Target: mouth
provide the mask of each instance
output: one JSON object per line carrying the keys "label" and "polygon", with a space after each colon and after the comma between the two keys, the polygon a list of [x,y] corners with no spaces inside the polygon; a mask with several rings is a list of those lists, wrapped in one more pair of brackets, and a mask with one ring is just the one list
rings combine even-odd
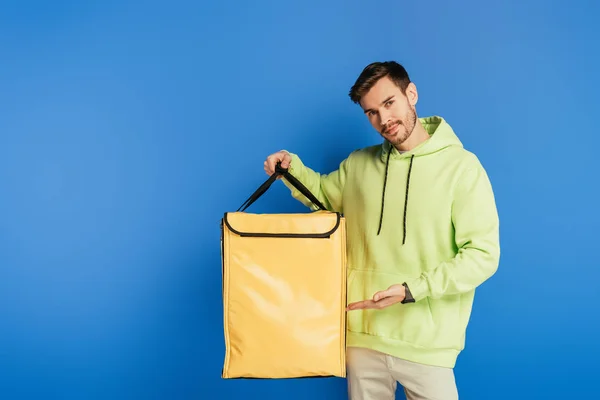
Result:
{"label": "mouth", "polygon": [[386,129],[385,128],[384,133],[387,135],[392,135],[396,134],[399,129],[400,124],[398,123]]}

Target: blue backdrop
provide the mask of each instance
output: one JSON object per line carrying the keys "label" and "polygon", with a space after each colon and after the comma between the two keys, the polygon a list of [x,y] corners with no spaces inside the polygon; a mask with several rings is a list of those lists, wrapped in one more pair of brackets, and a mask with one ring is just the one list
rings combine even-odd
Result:
{"label": "blue backdrop", "polygon": [[[266,177],[262,164],[267,155],[284,147],[300,154],[308,165],[324,173],[333,169],[352,150],[381,140],[346,94],[363,66],[377,59],[403,62],[420,90],[419,116],[438,114],[446,117],[466,146],[481,158],[493,182],[501,217],[502,257],[499,272],[478,291],[465,349],[455,368],[461,399],[592,398],[597,390],[598,320],[600,266],[595,248],[600,224],[597,152],[600,140],[595,127],[598,110],[598,28],[594,28],[600,7],[591,1],[549,3],[545,1],[465,2],[336,1],[162,2],[5,1],[0,8],[0,399],[204,399],[213,398],[308,399],[345,398],[344,379],[223,381],[220,377],[224,354],[220,273],[219,222],[223,212],[235,210]],[[279,181],[251,210],[257,212],[304,211]]]}

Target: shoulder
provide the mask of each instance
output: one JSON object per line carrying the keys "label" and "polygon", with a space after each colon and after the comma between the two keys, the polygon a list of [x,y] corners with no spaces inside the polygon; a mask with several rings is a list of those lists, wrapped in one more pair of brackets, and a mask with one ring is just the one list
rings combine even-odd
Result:
{"label": "shoulder", "polygon": [[466,149],[462,149],[461,154],[461,162],[464,166],[466,169],[483,168],[483,166],[478,156],[473,152]]}
{"label": "shoulder", "polygon": [[360,160],[370,160],[374,157],[378,157],[381,153],[382,149],[382,144],[373,145],[357,149],[353,151],[349,154],[348,159],[352,159],[357,161]]}
{"label": "shoulder", "polygon": [[356,149],[350,152],[344,161],[345,167],[355,172],[361,171],[369,165],[373,164],[373,162],[381,157],[382,148],[382,144],[377,144],[369,146]]}
{"label": "shoulder", "polygon": [[468,173],[474,171],[483,171],[484,169],[483,165],[479,157],[473,152],[462,147],[452,149],[452,158],[456,164],[456,170],[459,174],[463,174]]}
{"label": "shoulder", "polygon": [[454,192],[467,193],[472,194],[474,190],[485,187],[491,189],[491,183],[487,172],[481,160],[474,152],[464,149],[457,153],[457,167],[455,170],[455,187]]}

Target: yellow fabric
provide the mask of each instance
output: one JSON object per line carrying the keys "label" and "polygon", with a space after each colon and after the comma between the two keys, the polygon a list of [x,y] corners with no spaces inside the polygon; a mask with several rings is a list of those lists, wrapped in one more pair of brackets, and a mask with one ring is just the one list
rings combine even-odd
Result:
{"label": "yellow fabric", "polygon": [[345,343],[346,321],[346,226],[344,217],[338,213],[326,211],[316,211],[311,213],[289,214],[254,214],[243,212],[226,213],[222,222],[222,245],[224,326],[226,352],[222,374],[222,378],[287,378],[321,376],[346,377]]}

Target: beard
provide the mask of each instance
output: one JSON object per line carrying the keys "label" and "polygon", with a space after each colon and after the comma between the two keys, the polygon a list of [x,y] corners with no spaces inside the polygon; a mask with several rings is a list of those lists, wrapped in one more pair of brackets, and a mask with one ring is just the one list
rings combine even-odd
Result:
{"label": "beard", "polygon": [[[395,147],[397,147],[403,143],[409,138],[413,131],[416,125],[417,119],[416,110],[412,107],[410,107],[403,119],[396,120],[389,123],[381,129],[381,135],[387,140]],[[398,130],[393,136],[389,136],[388,132],[396,128],[398,125]]]}

